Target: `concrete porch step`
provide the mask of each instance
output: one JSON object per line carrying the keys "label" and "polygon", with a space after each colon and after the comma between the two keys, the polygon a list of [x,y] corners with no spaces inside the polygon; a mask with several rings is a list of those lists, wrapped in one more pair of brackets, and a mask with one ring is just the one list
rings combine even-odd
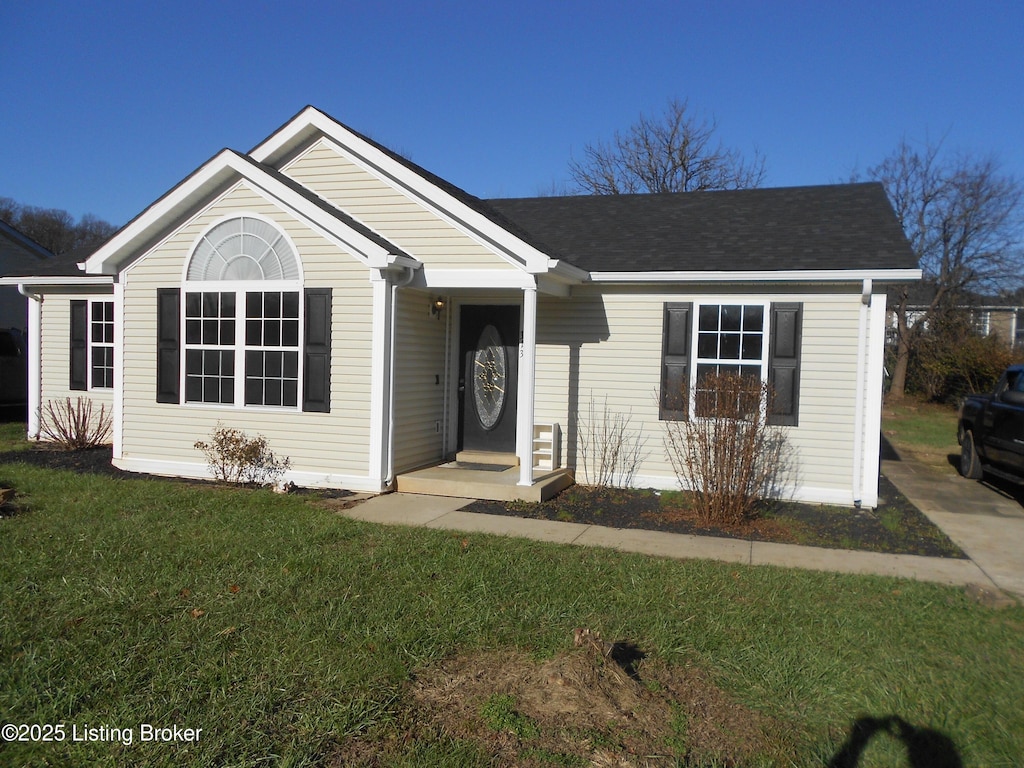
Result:
{"label": "concrete porch step", "polygon": [[488,451],[462,450],[457,453],[455,458],[456,462],[465,463],[490,464],[495,465],[518,466],[519,462],[518,456],[514,453],[503,453]]}
{"label": "concrete porch step", "polygon": [[456,461],[397,475],[397,491],[407,493],[503,501],[521,500],[535,502],[547,500],[574,483],[573,474],[567,470],[535,471],[533,484],[529,486],[519,486],[519,467],[514,467],[497,471],[459,466]]}

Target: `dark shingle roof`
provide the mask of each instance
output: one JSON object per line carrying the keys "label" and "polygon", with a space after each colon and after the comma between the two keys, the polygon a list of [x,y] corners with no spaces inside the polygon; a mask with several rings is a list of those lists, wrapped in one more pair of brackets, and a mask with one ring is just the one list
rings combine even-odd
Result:
{"label": "dark shingle roof", "polygon": [[484,201],[523,231],[534,245],[587,271],[692,271],[912,269],[918,266],[881,184],[873,183],[669,194],[525,198]]}
{"label": "dark shingle roof", "polygon": [[32,262],[26,262],[20,265],[13,266],[4,271],[2,277],[79,277],[85,274],[77,267],[77,263],[87,258],[89,249],[79,250],[54,256],[46,260],[40,260]]}

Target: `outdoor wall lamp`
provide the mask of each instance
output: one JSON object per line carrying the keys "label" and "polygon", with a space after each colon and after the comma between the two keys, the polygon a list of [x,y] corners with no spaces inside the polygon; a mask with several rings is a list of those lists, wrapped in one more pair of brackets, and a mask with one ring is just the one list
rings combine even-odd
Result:
{"label": "outdoor wall lamp", "polygon": [[431,314],[439,318],[442,311],[445,307],[446,303],[443,297],[435,297],[431,303]]}

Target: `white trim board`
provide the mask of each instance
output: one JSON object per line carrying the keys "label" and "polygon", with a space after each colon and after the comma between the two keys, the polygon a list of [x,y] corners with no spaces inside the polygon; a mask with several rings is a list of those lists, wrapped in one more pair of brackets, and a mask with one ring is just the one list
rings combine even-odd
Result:
{"label": "white trim board", "polygon": [[[801,485],[785,488],[780,496],[781,500],[815,504],[826,504],[854,508],[854,494],[852,488],[826,488],[809,485]],[[680,490],[680,484],[676,477],[661,475],[638,475],[633,478],[632,487],[637,488],[651,488],[657,490]],[[873,508],[877,506],[877,493],[873,498],[865,496],[862,500],[862,506],[866,508]]]}
{"label": "white trim board", "polygon": [[[292,482],[301,487],[318,488],[331,488],[378,493],[385,489],[375,479],[364,476],[312,471],[288,470],[281,479],[285,482]],[[196,479],[215,479],[205,463],[201,463],[133,458],[113,459],[113,465],[122,470],[168,477],[178,477]]]}
{"label": "white trim board", "polygon": [[[273,165],[319,133],[326,144],[363,169],[410,197],[450,224],[483,243],[500,255],[531,273],[545,273],[560,266],[547,255],[460,200],[454,195],[316,108],[309,106],[249,153],[255,161]],[[576,269],[567,269],[574,278]]]}
{"label": "white trim board", "polygon": [[631,272],[621,271],[594,271],[590,273],[591,281],[597,283],[711,283],[732,282],[736,283],[809,282],[841,283],[854,282],[860,283],[867,278],[882,283],[920,280],[922,273],[920,269],[879,269],[875,270],[800,270],[674,271]]}
{"label": "white trim board", "polygon": [[254,189],[341,248],[372,267],[385,268],[406,256],[397,247],[388,249],[358,231],[345,222],[340,211],[336,215],[315,204],[263,169],[249,159],[230,150],[223,150],[127,225],[85,262],[85,273],[92,275],[108,274],[114,270],[120,271],[129,265],[120,262],[124,258],[138,257],[152,247],[151,242],[168,221],[177,220],[206,198],[233,186],[244,180]]}

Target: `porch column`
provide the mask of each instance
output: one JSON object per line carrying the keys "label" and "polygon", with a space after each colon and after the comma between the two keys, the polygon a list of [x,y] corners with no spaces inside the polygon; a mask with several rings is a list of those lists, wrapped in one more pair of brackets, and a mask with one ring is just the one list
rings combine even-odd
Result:
{"label": "porch column", "polygon": [[28,299],[27,354],[27,435],[29,439],[38,439],[40,432],[41,395],[41,311],[42,295],[34,293],[24,284],[20,284],[18,288],[20,293]]}
{"label": "porch column", "polygon": [[533,481],[533,435],[535,399],[536,353],[537,291],[534,286],[524,289],[523,316],[523,337],[520,353],[518,380],[517,429],[517,454],[520,464],[520,478],[518,484],[522,486],[531,486]]}

